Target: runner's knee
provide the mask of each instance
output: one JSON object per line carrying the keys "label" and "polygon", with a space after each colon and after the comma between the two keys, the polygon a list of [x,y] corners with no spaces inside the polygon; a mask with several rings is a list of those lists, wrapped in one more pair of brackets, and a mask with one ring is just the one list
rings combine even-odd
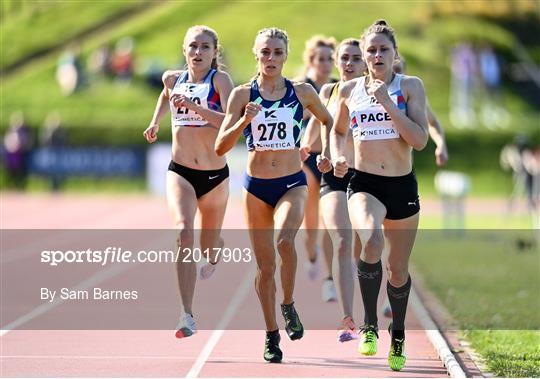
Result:
{"label": "runner's knee", "polygon": [[186,223],[182,222],[177,222],[179,223],[176,223],[175,227],[177,231],[177,245],[179,246],[192,247],[194,243],[194,232],[192,228],[191,227],[187,227]]}
{"label": "runner's knee", "polygon": [[294,237],[286,236],[279,236],[277,242],[277,249],[282,259],[283,260],[284,260],[290,257],[294,254]]}
{"label": "runner's knee", "polygon": [[393,284],[393,285],[398,287],[403,285],[406,283],[409,276],[408,265],[402,262],[396,263],[390,263],[390,261],[387,265],[387,270],[388,278]]}
{"label": "runner's knee", "polygon": [[364,250],[363,261],[370,262],[374,260],[379,260],[384,247],[384,236],[381,229],[374,229],[366,242]]}

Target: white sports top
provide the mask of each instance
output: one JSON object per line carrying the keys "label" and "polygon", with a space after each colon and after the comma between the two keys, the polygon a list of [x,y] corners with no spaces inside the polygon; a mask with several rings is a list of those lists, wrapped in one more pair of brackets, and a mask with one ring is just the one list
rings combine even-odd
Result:
{"label": "white sports top", "polygon": [[[349,97],[349,105],[350,127],[352,131],[354,139],[360,141],[394,139],[400,138],[399,133],[394,124],[390,116],[386,111],[383,106],[378,103],[374,96],[367,94],[365,86],[365,76],[358,80]],[[397,107],[406,113],[406,104],[400,88],[400,83],[403,75],[395,74],[394,78],[388,87],[388,94]]]}

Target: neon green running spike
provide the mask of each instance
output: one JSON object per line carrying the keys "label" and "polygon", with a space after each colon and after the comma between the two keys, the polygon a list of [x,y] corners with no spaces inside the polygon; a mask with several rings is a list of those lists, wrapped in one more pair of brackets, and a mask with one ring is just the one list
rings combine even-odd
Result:
{"label": "neon green running spike", "polygon": [[378,338],[377,327],[372,325],[364,325],[360,330],[361,339],[358,348],[359,353],[363,355],[370,356],[375,355],[377,351],[377,342]]}
{"label": "neon green running spike", "polygon": [[391,342],[390,353],[389,351],[388,361],[390,368],[394,371],[401,371],[404,366],[406,361],[406,357],[404,353],[404,338],[402,339],[393,338]]}

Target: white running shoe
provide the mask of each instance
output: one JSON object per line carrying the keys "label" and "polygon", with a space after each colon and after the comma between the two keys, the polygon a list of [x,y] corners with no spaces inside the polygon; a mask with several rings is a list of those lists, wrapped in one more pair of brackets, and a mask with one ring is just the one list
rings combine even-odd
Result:
{"label": "white running shoe", "polygon": [[337,299],[337,294],[333,279],[326,279],[323,281],[322,288],[322,300],[325,302],[329,302],[336,301]]}
{"label": "white running shoe", "polygon": [[314,262],[313,262],[308,259],[308,260],[304,265],[304,267],[307,273],[309,279],[313,281],[317,279],[319,275],[320,269],[320,260],[321,254],[319,246],[317,244],[316,249],[316,258]]}
{"label": "white running shoe", "polygon": [[179,321],[177,325],[175,334],[176,338],[181,338],[188,337],[196,333],[197,331],[194,319],[192,315],[185,313],[183,313],[180,317]]}
{"label": "white running shoe", "polygon": [[213,275],[216,270],[216,264],[212,264],[208,262],[205,262],[199,269],[199,279],[203,280],[207,280],[208,279]]}

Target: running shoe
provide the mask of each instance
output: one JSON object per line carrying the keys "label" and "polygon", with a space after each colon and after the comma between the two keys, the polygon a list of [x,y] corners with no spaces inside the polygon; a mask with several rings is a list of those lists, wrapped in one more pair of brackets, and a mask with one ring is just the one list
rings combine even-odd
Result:
{"label": "running shoe", "polygon": [[338,341],[342,343],[350,341],[354,339],[358,339],[358,332],[357,332],[355,324],[353,320],[350,316],[346,316],[342,321],[342,327],[340,331],[338,333]]}
{"label": "running shoe", "polygon": [[321,255],[319,246],[316,246],[316,255],[314,260],[312,262],[309,258],[307,262],[305,262],[304,267],[307,273],[309,279],[313,281],[317,279],[319,275],[320,271],[320,257]]}
{"label": "running shoe", "polygon": [[265,360],[271,363],[281,363],[283,354],[280,348],[279,349],[280,337],[279,330],[273,332],[267,332],[266,334],[264,355],[263,356]]}
{"label": "running shoe", "polygon": [[199,279],[204,280],[206,280],[210,278],[216,270],[216,264],[213,264],[209,262],[206,262],[200,267],[199,272]]}
{"label": "running shoe", "polygon": [[294,302],[288,305],[282,304],[281,306],[281,310],[286,323],[285,325],[285,329],[288,335],[291,340],[297,340],[303,337],[304,329],[302,324],[296,311],[294,306]]}
{"label": "running shoe", "polygon": [[176,328],[176,332],[175,334],[176,338],[182,338],[191,336],[197,332],[195,322],[193,316],[190,314],[184,313],[180,318]]}
{"label": "running shoe", "polygon": [[390,367],[393,371],[401,371],[405,364],[406,360],[406,356],[404,352],[404,343],[405,337],[399,338],[395,338],[392,334],[391,328],[393,327],[391,322],[388,329],[391,336],[391,341],[390,350],[388,358],[388,362]]}
{"label": "running shoe", "polygon": [[337,295],[336,290],[333,279],[326,279],[323,281],[322,288],[322,300],[325,302],[332,302],[337,300]]}
{"label": "running shoe", "polygon": [[375,355],[377,351],[378,329],[375,325],[364,325],[360,330],[360,342],[358,348],[359,353],[363,355],[370,356]]}

